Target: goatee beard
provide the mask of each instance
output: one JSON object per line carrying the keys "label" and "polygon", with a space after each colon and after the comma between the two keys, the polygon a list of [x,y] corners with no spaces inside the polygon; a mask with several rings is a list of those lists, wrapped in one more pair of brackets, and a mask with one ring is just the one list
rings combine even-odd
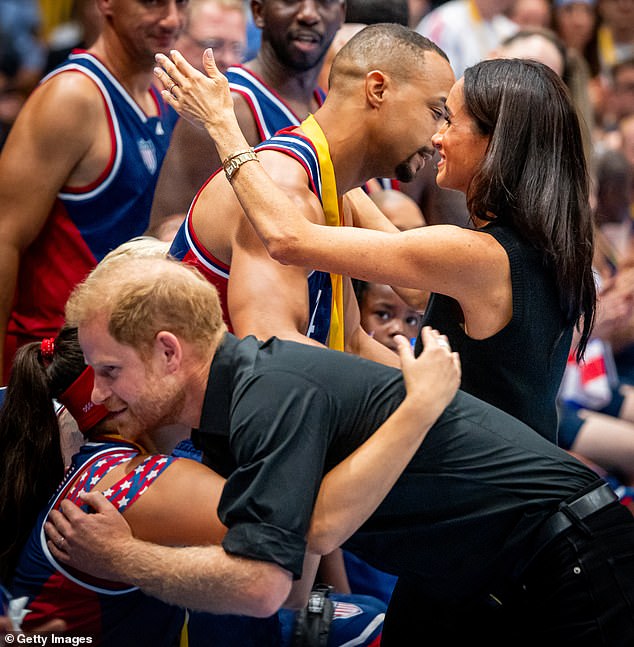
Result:
{"label": "goatee beard", "polygon": [[395,169],[395,177],[399,182],[408,183],[412,181],[415,178],[416,174],[411,167],[407,162],[401,162]]}

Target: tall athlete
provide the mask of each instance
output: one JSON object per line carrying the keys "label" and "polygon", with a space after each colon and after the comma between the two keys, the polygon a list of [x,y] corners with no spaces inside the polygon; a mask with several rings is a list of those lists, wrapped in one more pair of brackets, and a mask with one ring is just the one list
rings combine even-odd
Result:
{"label": "tall athlete", "polygon": [[[226,210],[210,212],[210,206],[218,204],[213,197],[214,182],[208,181],[195,197],[188,216],[171,249],[172,254],[197,265],[220,292],[224,315],[229,328],[239,336],[252,334],[264,339],[272,335],[304,342],[324,344],[358,353],[385,363],[394,364],[394,357],[361,330],[357,306],[350,283],[346,278],[334,291],[339,294],[336,315],[332,318],[333,300],[330,274],[294,268],[282,268],[271,261],[251,227],[238,210],[231,216],[220,216]],[[315,86],[324,56],[345,15],[344,1],[334,0],[283,2],[273,0],[252,0],[252,10],[256,24],[262,29],[262,44],[257,56],[243,66],[230,68],[226,73],[230,82],[236,115],[247,140],[254,145],[283,128],[298,126],[305,117],[319,108],[324,94]],[[179,131],[196,128],[183,120],[179,124],[157,188],[152,217],[153,226],[160,224],[159,207],[165,216],[189,206],[189,199],[208,175],[221,164],[210,138],[205,142],[214,152],[204,152],[205,162],[196,164],[196,156],[188,146],[189,165],[197,174],[189,192],[176,185],[188,170],[186,164],[174,169],[170,161],[178,151]],[[302,160],[319,200],[323,199],[319,161],[313,145],[291,135],[266,145]],[[331,213],[332,224],[343,224],[343,213]],[[188,198],[166,208],[163,198]],[[237,203],[231,193],[227,203],[233,209]],[[349,212],[346,221],[351,224]],[[339,332],[330,334],[335,327]]]}
{"label": "tall athlete", "polygon": [[65,64],[46,77],[24,105],[0,156],[0,350],[5,381],[15,349],[28,341],[54,336],[63,323],[63,308],[70,291],[105,254],[120,243],[147,230],[153,190],[177,117],[152,86],[155,53],[171,50],[183,26],[187,0],[97,0],[104,19],[103,31],[90,50],[74,53]]}
{"label": "tall athlete", "polygon": [[[251,0],[251,8],[255,24],[262,32],[261,45],[256,57],[242,65],[220,70],[229,78],[237,117],[241,128],[248,142],[253,146],[274,134],[279,129],[297,124],[320,106],[324,95],[317,86],[317,81],[325,55],[345,16],[345,0]],[[183,120],[177,126],[157,187],[149,232],[154,234],[164,219],[176,214],[185,215],[195,195],[206,180],[221,164],[215,146],[205,131]]]}

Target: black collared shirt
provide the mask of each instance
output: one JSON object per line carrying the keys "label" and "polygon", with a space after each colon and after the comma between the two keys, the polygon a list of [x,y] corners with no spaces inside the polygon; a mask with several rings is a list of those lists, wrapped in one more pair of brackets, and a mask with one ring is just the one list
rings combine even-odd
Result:
{"label": "black collared shirt", "polygon": [[[401,372],[351,355],[273,338],[263,343],[250,336],[240,341],[228,333],[213,359],[200,426],[194,437],[205,453],[205,462],[228,478],[219,507],[220,517],[229,529],[223,544],[227,552],[276,563],[296,575],[300,574],[311,512],[322,476],[372,434],[399,404],[405,395]],[[460,391],[428,434],[418,452],[380,508],[346,545],[378,567],[389,572],[415,574],[437,595],[473,592],[500,569],[507,569],[520,557],[531,531],[563,500],[595,481],[597,475],[511,416]]]}
{"label": "black collared shirt", "polygon": [[278,563],[296,574],[300,574],[310,516],[323,474],[342,460],[375,431],[398,405],[405,394],[400,371],[336,352],[272,338],[263,344],[251,336],[241,341],[228,333],[213,360],[199,429],[193,437],[204,451],[205,462],[228,479],[219,507],[220,516],[229,529],[223,545],[227,551]]}

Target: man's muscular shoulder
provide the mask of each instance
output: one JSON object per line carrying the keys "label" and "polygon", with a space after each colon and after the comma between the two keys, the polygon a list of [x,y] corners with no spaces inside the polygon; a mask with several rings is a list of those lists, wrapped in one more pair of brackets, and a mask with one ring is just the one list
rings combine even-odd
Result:
{"label": "man's muscular shoulder", "polygon": [[77,164],[72,170],[66,184],[80,186],[90,183],[96,179],[106,166],[111,156],[112,150],[109,122],[103,96],[94,81],[81,72],[67,71],[56,75],[48,80],[38,89],[31,118],[39,122],[48,133],[51,143],[67,149],[74,149],[74,153],[77,157]]}
{"label": "man's muscular shoulder", "polygon": [[67,70],[54,75],[42,83],[33,93],[27,104],[31,104],[46,115],[52,117],[61,113],[65,114],[79,110],[86,111],[86,118],[91,118],[103,115],[103,100],[101,92],[94,81],[85,74],[78,70]]}
{"label": "man's muscular shoulder", "polygon": [[[107,161],[110,151],[110,142],[104,104],[98,89],[89,78],[79,72],[63,72],[49,79],[36,88],[23,107],[15,124],[7,154],[23,157],[22,163],[29,166],[31,172],[40,163],[49,165],[53,162],[58,172],[54,173],[56,180],[67,184],[77,176],[77,182],[88,183],[94,179],[88,166],[93,162],[102,169],[105,164],[95,160],[96,143],[103,134],[103,155]],[[79,177],[83,172],[86,177]]]}

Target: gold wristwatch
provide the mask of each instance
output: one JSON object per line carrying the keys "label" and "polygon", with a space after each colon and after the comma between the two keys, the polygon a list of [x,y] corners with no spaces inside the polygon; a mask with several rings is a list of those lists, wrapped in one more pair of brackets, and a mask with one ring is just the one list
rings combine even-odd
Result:
{"label": "gold wristwatch", "polygon": [[224,160],[222,164],[228,181],[230,182],[232,178],[238,170],[240,166],[249,161],[259,161],[259,160],[253,148],[251,148],[231,155]]}

